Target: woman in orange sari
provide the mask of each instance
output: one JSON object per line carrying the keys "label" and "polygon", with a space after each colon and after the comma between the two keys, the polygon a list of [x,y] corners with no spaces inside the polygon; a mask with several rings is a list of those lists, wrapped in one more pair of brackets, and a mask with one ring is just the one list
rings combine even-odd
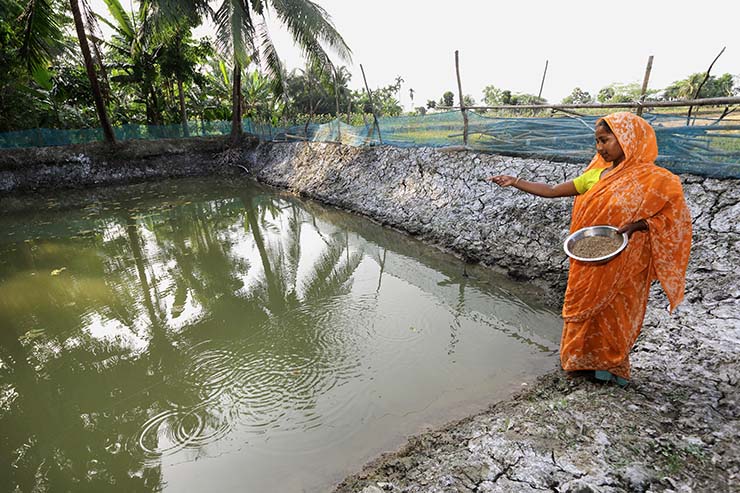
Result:
{"label": "woman in orange sari", "polygon": [[532,182],[505,175],[493,176],[488,179],[503,187],[512,186],[531,194],[547,197],[577,196],[574,203],[570,231],[574,232],[584,227],[599,225],[613,225],[630,237],[628,246],[620,255],[605,264],[597,265],[571,260],[563,310],[564,325],[560,350],[562,368],[567,371],[591,370],[597,379],[626,385],[630,377],[629,353],[640,332],[644,318],[651,281],[658,279],[667,295],[671,312],[683,300],[686,271],[691,243],[692,224],[679,179],[669,171],[653,164],[658,152],[654,130],[644,119],[629,112],[618,112],[597,120],[595,131],[597,153],[583,174],[572,181],[555,185]]}

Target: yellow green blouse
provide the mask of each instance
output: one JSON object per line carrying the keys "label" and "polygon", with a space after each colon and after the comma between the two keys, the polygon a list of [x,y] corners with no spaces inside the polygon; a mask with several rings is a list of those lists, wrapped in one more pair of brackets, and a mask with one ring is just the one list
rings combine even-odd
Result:
{"label": "yellow green blouse", "polygon": [[606,168],[595,168],[585,172],[573,180],[576,189],[579,194],[583,194],[591,188],[597,183],[600,178],[601,174]]}

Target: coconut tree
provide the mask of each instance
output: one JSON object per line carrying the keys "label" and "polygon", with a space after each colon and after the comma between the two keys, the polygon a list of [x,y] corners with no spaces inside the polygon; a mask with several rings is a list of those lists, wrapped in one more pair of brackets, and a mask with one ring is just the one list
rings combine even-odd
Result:
{"label": "coconut tree", "polygon": [[53,0],[31,0],[26,6],[20,17],[20,21],[23,27],[22,38],[23,43],[21,47],[19,55],[25,62],[29,72],[37,78],[44,76],[43,72],[48,72],[48,62],[62,47],[62,34],[58,17],[54,12]]}
{"label": "coconut tree", "polygon": [[217,29],[217,38],[220,49],[231,56],[233,64],[232,93],[232,140],[238,140],[242,132],[241,119],[241,70],[252,61],[263,64],[269,77],[274,81],[275,92],[281,95],[283,91],[283,83],[281,63],[269,33],[265,20],[265,13],[268,7],[272,8],[281,24],[286,28],[296,44],[302,49],[305,56],[313,63],[331,68],[331,61],[323,45],[333,49],[342,60],[350,61],[351,51],[332,23],[327,12],[320,6],[308,0],[224,0],[214,14],[214,19]]}
{"label": "coconut tree", "polygon": [[107,111],[97,75],[94,63],[88,43],[87,37],[78,0],[69,0],[80,47],[82,53],[87,74],[90,82],[96,109],[104,135],[105,141],[109,143],[115,143],[115,136],[107,114]]}
{"label": "coconut tree", "polygon": [[51,64],[66,48],[62,33],[66,19],[60,14],[54,12],[58,6],[54,0],[2,0],[0,4],[0,64],[3,68],[0,78],[0,114],[4,115],[0,129],[5,130],[34,127],[46,124],[55,117],[54,102],[51,93],[53,86]]}
{"label": "coconut tree", "polygon": [[110,50],[110,56],[118,73],[112,77],[113,81],[124,84],[130,84],[138,88],[137,98],[144,102],[147,124],[161,124],[161,103],[155,87],[158,74],[158,58],[162,49],[162,44],[155,38],[155,27],[150,6],[147,1],[140,4],[137,12],[127,13],[119,0],[104,0],[110,13],[110,20],[102,16],[97,17],[115,31],[113,37],[105,43]]}
{"label": "coconut tree", "polygon": [[180,119],[184,136],[189,136],[187,111],[185,101],[185,83],[193,82],[196,72],[196,66],[205,61],[212,50],[208,40],[195,45],[191,32],[191,25],[186,22],[163,29],[165,37],[159,61],[162,76],[175,80],[178,94]]}
{"label": "coconut tree", "polygon": [[341,60],[351,61],[351,51],[331,21],[327,12],[320,6],[309,0],[223,0],[215,11],[210,8],[207,0],[182,0],[175,2],[168,0],[151,0],[155,11],[164,18],[175,19],[179,17],[200,18],[206,14],[211,15],[216,26],[218,47],[232,62],[232,141],[238,140],[242,133],[241,116],[241,70],[253,62],[264,65],[267,75],[272,79],[275,92],[281,96],[284,89],[283,74],[281,63],[267,28],[265,14],[270,7],[276,18],[289,33],[296,45],[300,47],[309,61],[326,67],[331,71],[332,64],[324,46],[334,50]]}
{"label": "coconut tree", "polygon": [[[22,24],[22,45],[20,49],[20,55],[26,62],[27,68],[38,84],[48,90],[52,89],[51,76],[49,69],[49,61],[60,54],[63,49],[63,38],[61,26],[64,21],[64,16],[59,11],[60,5],[54,0],[30,0],[19,19]],[[84,63],[93,93],[93,99],[98,116],[106,141],[114,143],[115,139],[107,114],[105,103],[97,77],[94,60],[91,55],[80,6],[77,0],[69,0],[70,5]]]}

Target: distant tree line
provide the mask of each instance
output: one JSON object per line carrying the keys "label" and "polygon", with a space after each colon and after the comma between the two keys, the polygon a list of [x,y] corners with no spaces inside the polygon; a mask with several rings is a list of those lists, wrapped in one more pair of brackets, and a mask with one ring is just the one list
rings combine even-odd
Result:
{"label": "distant tree line", "polygon": [[[4,69],[0,75],[0,114],[0,131],[40,128],[76,128],[104,126],[94,97],[98,91],[108,125],[138,124],[187,126],[187,121],[231,120],[236,136],[241,132],[241,117],[272,124],[328,121],[338,116],[354,125],[367,120],[371,111],[380,116],[398,116],[404,111],[399,101],[404,80],[399,76],[392,83],[372,89],[374,106],[365,90],[350,90],[351,75],[346,67],[332,63],[318,40],[324,41],[345,60],[351,59],[349,50],[321,7],[306,0],[297,0],[289,4],[274,0],[274,9],[306,51],[306,66],[287,72],[265,33],[258,29],[255,19],[261,17],[264,2],[244,2],[238,9],[228,0],[214,11],[202,0],[179,2],[160,0],[139,3],[135,11],[127,11],[121,0],[104,0],[109,12],[104,16],[91,12],[86,3],[75,0],[36,0],[27,4],[19,0],[0,0],[8,13],[0,19],[0,60]],[[192,31],[209,15],[217,26],[217,39],[193,39]],[[80,10],[84,40],[90,53],[89,61],[75,29],[73,6]],[[114,33],[107,39],[101,36],[101,24]]]}
{"label": "distant tree line", "polygon": [[[155,0],[131,4],[117,0],[104,0],[109,12],[100,16],[79,0],[0,0],[0,65],[0,131],[45,128],[108,127],[127,124],[172,125],[181,123],[186,130],[188,121],[231,120],[233,136],[241,134],[241,119],[247,117],[266,123],[325,120],[338,114],[350,121],[361,121],[373,108],[379,115],[401,115],[400,94],[403,78],[373,90],[374,109],[365,91],[350,90],[350,71],[329,59],[324,46],[330,47],[340,60],[351,61],[351,52],[320,6],[307,0],[222,1],[213,7],[205,0],[182,2]],[[288,72],[279,58],[265,27],[264,14],[267,4],[305,53],[306,67]],[[192,32],[208,17],[216,25],[216,38],[194,39]],[[100,27],[106,27],[114,34],[104,38]]]}
{"label": "distant tree line", "polygon": [[[706,73],[695,73],[682,80],[676,81],[664,89],[660,90],[648,90],[646,94],[646,100],[681,100],[699,98],[732,97],[740,94],[740,79],[728,73],[718,76],[709,76],[697,97],[697,91],[706,77]],[[601,89],[595,97],[578,87],[574,88],[570,95],[561,100],[566,104],[592,103],[597,101],[601,103],[619,103],[639,100],[641,96],[641,85],[636,83],[626,84],[619,84],[615,83]]]}
{"label": "distant tree line", "polygon": [[[347,68],[329,59],[324,44],[336,52],[340,61],[351,61],[351,52],[321,7],[307,0],[259,0],[222,0],[212,7],[206,0],[179,2],[152,0],[135,4],[133,12],[120,0],[104,0],[109,13],[100,16],[90,10],[87,2],[76,0],[0,0],[0,114],[0,131],[45,128],[109,127],[126,124],[181,125],[186,133],[189,121],[231,120],[233,137],[240,136],[242,117],[273,124],[329,121],[337,116],[352,124],[366,122],[373,109],[378,116],[398,116],[404,111],[400,103],[401,90],[407,90],[413,106],[414,92],[400,76],[390,83],[373,89],[373,105],[366,91],[350,89],[351,76]],[[276,15],[306,54],[305,67],[287,71],[270,40],[263,18],[267,3],[271,5]],[[620,102],[637,100],[641,94],[638,84],[612,84],[603,88],[594,96],[576,86],[562,103]],[[545,98],[488,85],[483,92],[482,104],[490,106],[547,103]],[[651,90],[647,99],[686,99],[694,96],[705,75],[697,72],[661,91]],[[740,92],[739,78],[726,74],[708,79],[698,97],[735,96]],[[456,94],[449,90],[413,110],[418,114],[455,104]],[[216,38],[194,39],[192,31],[208,17],[216,26]],[[470,95],[464,95],[464,106],[475,106],[476,100]],[[100,30],[103,25],[114,34],[105,39]]]}
{"label": "distant tree line", "polygon": [[[647,91],[645,100],[680,100],[697,98],[708,98],[736,96],[740,94],[740,77],[727,73],[720,76],[710,76],[701,88],[701,91],[697,97],[697,91],[705,77],[706,73],[694,73],[684,79],[674,82],[666,88],[661,90],[652,89]],[[561,103],[566,104],[609,103],[620,103],[636,101],[641,98],[641,85],[637,83],[613,83],[601,89],[595,96],[576,86],[569,95],[562,99]],[[545,98],[526,93],[514,93],[510,90],[498,88],[493,85],[487,85],[483,91],[483,105],[487,106],[544,104],[548,102]],[[436,109],[441,106],[446,107],[455,106],[455,94],[451,91],[447,91],[437,100],[428,100],[425,108],[418,108],[416,112],[425,112],[430,109]],[[475,106],[475,101],[470,95],[464,95],[464,106]]]}

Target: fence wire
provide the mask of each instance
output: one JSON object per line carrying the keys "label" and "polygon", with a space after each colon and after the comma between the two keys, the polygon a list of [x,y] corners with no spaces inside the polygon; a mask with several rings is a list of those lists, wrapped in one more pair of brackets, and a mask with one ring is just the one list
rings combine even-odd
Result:
{"label": "fence wire", "polygon": [[[323,124],[299,124],[281,127],[258,123],[246,118],[243,122],[244,130],[266,141],[289,141],[338,142],[353,146],[361,146],[382,144],[400,147],[442,147],[463,145],[463,119],[459,110],[415,116],[382,117],[375,126],[371,117],[365,125],[353,126],[337,120]],[[469,112],[468,146],[474,150],[509,155],[573,161],[587,163],[594,154],[593,128],[598,116],[492,117]],[[687,127],[685,117],[647,112],[642,116],[652,124],[658,140],[659,153],[657,163],[677,173],[689,173],[718,178],[740,178],[740,124],[708,118],[697,118]],[[102,141],[101,129],[62,130],[58,129],[34,129],[0,134],[0,148],[55,146]],[[200,136],[229,135],[232,123],[225,121],[207,122],[189,122],[186,131],[182,125],[155,126],[151,125],[125,125],[113,128],[117,139],[170,139]]]}

